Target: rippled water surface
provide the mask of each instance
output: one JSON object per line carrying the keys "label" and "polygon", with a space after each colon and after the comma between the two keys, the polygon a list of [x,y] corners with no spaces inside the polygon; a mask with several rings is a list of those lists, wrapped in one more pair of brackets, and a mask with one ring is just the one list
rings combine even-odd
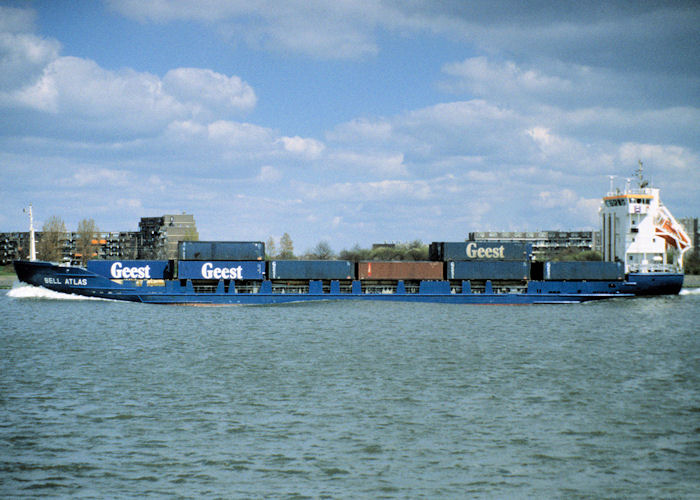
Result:
{"label": "rippled water surface", "polygon": [[697,498],[700,485],[700,295],[692,292],[677,297],[619,300],[579,305],[502,307],[387,303],[329,303],[259,307],[152,306],[105,301],[34,298],[30,290],[0,291],[0,497],[116,497],[334,498],[587,497]]}

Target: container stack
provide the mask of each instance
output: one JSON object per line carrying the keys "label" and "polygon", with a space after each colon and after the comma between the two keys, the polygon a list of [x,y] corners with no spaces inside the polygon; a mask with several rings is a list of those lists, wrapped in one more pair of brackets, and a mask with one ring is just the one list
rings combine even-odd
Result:
{"label": "container stack", "polygon": [[488,242],[467,241],[463,242],[433,242],[428,249],[431,260],[445,262],[445,278],[449,280],[490,280],[511,281],[526,280],[530,278],[530,264],[532,253],[532,247],[531,243],[511,242]]}
{"label": "container stack", "polygon": [[263,242],[219,241],[181,241],[178,245],[178,277],[182,279],[203,280],[230,280],[234,281],[253,280],[264,280],[266,271],[265,258],[265,246]]}

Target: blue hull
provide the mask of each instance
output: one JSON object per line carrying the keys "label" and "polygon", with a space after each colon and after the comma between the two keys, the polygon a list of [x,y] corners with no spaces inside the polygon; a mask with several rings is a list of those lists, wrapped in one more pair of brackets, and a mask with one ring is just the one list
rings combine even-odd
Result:
{"label": "blue hull", "polygon": [[261,281],[258,288],[251,293],[241,293],[232,286],[227,290],[222,279],[211,291],[204,292],[196,291],[190,280],[168,280],[161,286],[144,286],[143,282],[126,281],[118,283],[80,267],[65,267],[45,262],[15,261],[14,266],[20,281],[59,292],[99,298],[157,304],[224,305],[234,304],[247,305],[281,304],[314,301],[345,300],[363,300],[461,304],[512,305],[566,303],[578,303],[596,300],[643,295],[677,294],[682,286],[683,274],[633,274],[623,281],[529,281],[524,291],[509,293],[494,293],[489,281],[483,293],[474,293],[466,280],[457,294],[450,290],[450,283],[437,281],[422,282],[418,293],[407,293],[401,286],[392,293],[366,293],[358,280],[346,294],[333,285],[329,291],[324,291],[320,282],[311,281],[308,293],[284,293],[272,290],[271,281]]}
{"label": "blue hull", "polygon": [[684,275],[679,273],[629,273],[627,280],[627,286],[637,295],[671,295],[680,293],[681,289],[683,285]]}

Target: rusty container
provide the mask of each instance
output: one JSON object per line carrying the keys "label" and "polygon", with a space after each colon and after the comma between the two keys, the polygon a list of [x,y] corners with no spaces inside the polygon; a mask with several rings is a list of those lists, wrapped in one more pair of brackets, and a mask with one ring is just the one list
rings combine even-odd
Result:
{"label": "rusty container", "polygon": [[366,280],[440,280],[444,279],[444,265],[442,262],[420,261],[365,261],[363,262],[358,262],[358,278]]}

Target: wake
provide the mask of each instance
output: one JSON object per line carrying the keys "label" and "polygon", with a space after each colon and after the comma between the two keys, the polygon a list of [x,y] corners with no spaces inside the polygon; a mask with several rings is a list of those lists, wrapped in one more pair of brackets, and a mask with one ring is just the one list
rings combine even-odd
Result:
{"label": "wake", "polygon": [[684,288],[680,290],[680,295],[700,295],[700,288]]}
{"label": "wake", "polygon": [[45,288],[22,283],[16,281],[13,286],[6,294],[8,297],[16,299],[37,299],[60,300],[108,300],[99,298],[82,296],[71,294],[67,294],[49,290]]}

